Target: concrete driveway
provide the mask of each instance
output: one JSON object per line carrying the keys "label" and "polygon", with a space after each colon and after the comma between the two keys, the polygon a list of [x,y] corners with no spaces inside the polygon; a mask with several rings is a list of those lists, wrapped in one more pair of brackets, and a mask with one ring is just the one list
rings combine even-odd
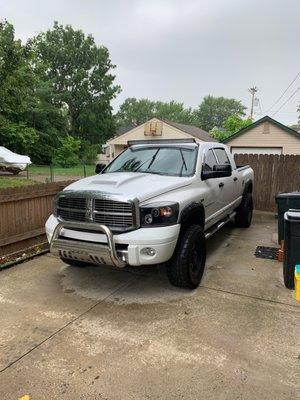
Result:
{"label": "concrete driveway", "polygon": [[169,285],[163,268],[134,269],[127,271],[118,271],[97,267],[77,268],[66,266],[48,254],[0,273],[0,399],[15,400],[28,393],[31,400],[52,399],[212,399],[279,400],[299,398],[299,307],[290,291],[284,288],[281,275],[281,264],[276,261],[258,259],[253,256],[257,244],[275,246],[274,237],[276,222],[273,218],[257,214],[251,228],[246,230],[226,228],[209,241],[206,274],[199,289],[191,292],[174,288]]}

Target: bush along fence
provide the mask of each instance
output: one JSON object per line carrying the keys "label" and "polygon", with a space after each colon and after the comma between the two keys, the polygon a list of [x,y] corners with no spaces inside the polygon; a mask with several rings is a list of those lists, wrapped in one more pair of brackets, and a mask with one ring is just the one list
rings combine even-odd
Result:
{"label": "bush along fence", "polygon": [[282,192],[300,191],[300,155],[276,155],[254,154],[238,154],[234,156],[237,165],[250,165],[254,171],[254,189],[253,193],[254,203],[254,208],[257,210],[276,212],[275,194]]}
{"label": "bush along fence", "polygon": [[18,188],[10,188],[0,189],[0,256],[6,255],[29,247],[33,245],[42,243],[46,241],[44,225],[48,217],[52,212],[53,206],[53,200],[56,194],[73,181],[65,181],[45,184],[38,184],[31,186],[25,186]]}

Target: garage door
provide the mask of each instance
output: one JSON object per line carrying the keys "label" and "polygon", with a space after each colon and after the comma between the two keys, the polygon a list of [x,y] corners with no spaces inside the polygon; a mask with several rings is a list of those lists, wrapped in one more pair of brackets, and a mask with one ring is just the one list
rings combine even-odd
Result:
{"label": "garage door", "polygon": [[248,154],[282,154],[282,147],[231,147],[231,150],[232,154],[241,154],[239,153]]}

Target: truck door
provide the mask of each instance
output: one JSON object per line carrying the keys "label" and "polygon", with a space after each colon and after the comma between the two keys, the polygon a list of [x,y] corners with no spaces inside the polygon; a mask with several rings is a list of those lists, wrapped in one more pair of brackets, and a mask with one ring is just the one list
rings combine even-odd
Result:
{"label": "truck door", "polygon": [[[234,188],[235,186],[233,180],[237,171],[232,171],[232,175],[228,177],[220,178],[219,189],[219,194],[220,200],[222,204],[222,209],[224,210],[224,214],[230,213],[233,209],[237,194]],[[216,156],[218,164],[223,165],[227,164],[231,166],[231,163],[224,148],[215,147],[213,150]]]}
{"label": "truck door", "polygon": [[[201,182],[205,187],[205,199],[204,203],[205,211],[205,216],[208,222],[206,227],[213,225],[218,220],[224,206],[221,200],[219,184],[221,183],[221,178],[212,178]],[[215,154],[213,148],[208,148],[204,155],[202,167],[202,171],[213,171],[213,166],[217,164],[218,162]]]}

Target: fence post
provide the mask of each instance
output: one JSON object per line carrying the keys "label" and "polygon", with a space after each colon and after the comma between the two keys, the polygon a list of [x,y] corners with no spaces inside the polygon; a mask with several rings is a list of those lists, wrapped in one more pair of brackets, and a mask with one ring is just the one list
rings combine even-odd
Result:
{"label": "fence post", "polygon": [[29,179],[29,165],[27,165],[26,171],[26,175],[28,181]]}
{"label": "fence post", "polygon": [[50,182],[54,182],[54,179],[53,166],[54,165],[50,164]]}
{"label": "fence post", "polygon": [[88,176],[86,174],[86,167],[85,163],[83,163],[84,177]]}

